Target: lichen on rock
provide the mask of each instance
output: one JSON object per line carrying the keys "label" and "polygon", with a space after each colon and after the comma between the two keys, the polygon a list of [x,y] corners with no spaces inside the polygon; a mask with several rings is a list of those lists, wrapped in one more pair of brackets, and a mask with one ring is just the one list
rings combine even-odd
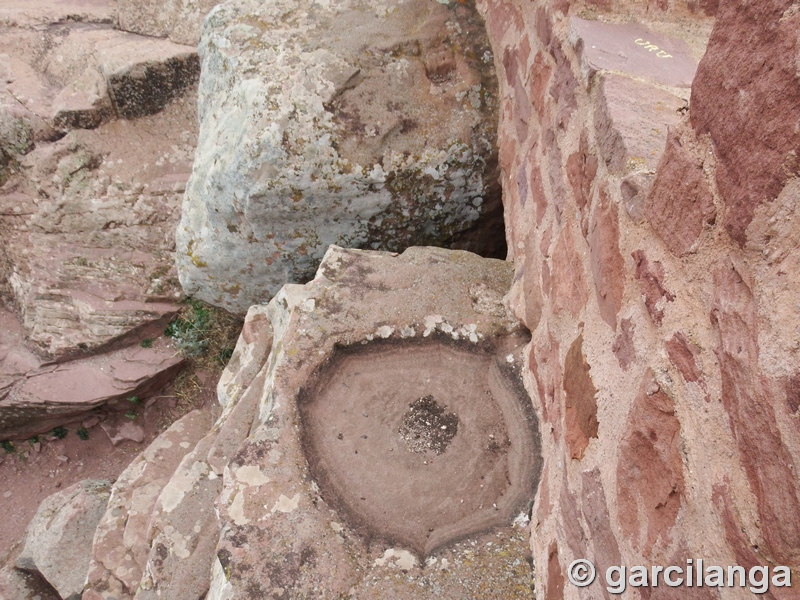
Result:
{"label": "lichen on rock", "polygon": [[308,6],[293,1],[265,4],[236,0],[217,6],[206,20],[200,44],[202,71],[199,95],[200,138],[177,235],[177,260],[182,284],[189,294],[242,314],[250,305],[270,299],[286,281],[309,281],[329,245],[397,251],[412,245],[448,245],[496,256],[503,252],[502,209],[496,183],[496,87],[492,57],[480,17],[470,3],[446,5],[430,0],[355,3],[345,0]]}

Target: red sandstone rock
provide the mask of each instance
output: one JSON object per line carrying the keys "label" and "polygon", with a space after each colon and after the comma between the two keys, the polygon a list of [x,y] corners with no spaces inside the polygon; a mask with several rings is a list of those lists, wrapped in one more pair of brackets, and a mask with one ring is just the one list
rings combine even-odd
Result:
{"label": "red sandstone rock", "polygon": [[545,591],[545,600],[562,600],[564,597],[564,577],[562,568],[559,562],[558,546],[556,542],[552,542],[548,554],[547,573],[548,577],[547,582],[547,587]]}
{"label": "red sandstone rock", "polygon": [[617,488],[620,524],[624,533],[635,547],[647,557],[659,539],[665,544],[668,539],[682,503],[685,483],[680,448],[680,423],[674,412],[674,401],[657,386],[650,375],[643,378],[628,421],[626,434],[621,443],[619,462],[617,466]]}
{"label": "red sandstone rock", "polygon": [[[589,532],[595,565],[598,574],[604,574],[609,567],[622,564],[621,552],[612,528],[608,508],[608,500],[603,486],[599,469],[581,472],[582,486],[581,509]],[[605,585],[603,588],[603,594],[605,598],[612,598]]]}
{"label": "red sandstone rock", "polygon": [[586,132],[582,132],[579,145],[579,150],[569,156],[566,162],[567,177],[570,183],[576,203],[583,217],[587,213],[587,209],[591,196],[591,190],[597,173],[598,165],[597,157],[590,153]]}
{"label": "red sandstone rock", "polygon": [[95,529],[106,508],[111,489],[110,482],[102,480],[83,480],[46,498],[41,504],[27,529],[23,549],[16,560],[16,568],[39,572],[59,593],[62,598],[77,598],[82,591],[91,556],[91,544]]}
{"label": "red sandstone rock", "polygon": [[702,378],[702,372],[697,362],[697,358],[701,351],[696,345],[691,343],[683,332],[676,332],[671,339],[666,342],[665,347],[671,360],[676,366],[684,378],[688,382],[699,382]]}
{"label": "red sandstone rock", "polygon": [[799,176],[800,168],[797,155],[800,150],[800,88],[797,84],[797,65],[789,57],[797,56],[798,48],[797,32],[800,27],[800,16],[791,0],[765,0],[756,4],[741,2],[724,2],[717,15],[716,26],[709,41],[708,51],[701,63],[692,90],[690,119],[698,135],[709,134],[717,157],[717,186],[727,206],[724,222],[725,229],[741,247],[745,244],[747,227],[759,205],[775,199],[789,178]]}
{"label": "red sandstone rock", "polygon": [[705,227],[714,224],[716,219],[716,210],[709,185],[703,170],[703,158],[692,133],[684,127],[679,127],[670,133],[666,149],[659,165],[655,181],[647,199],[644,213],[656,233],[673,253],[679,256],[691,252]]}
{"label": "red sandstone rock", "polygon": [[612,203],[605,189],[601,189],[599,202],[593,213],[588,238],[591,253],[590,260],[597,300],[601,317],[612,329],[616,330],[616,319],[621,307],[624,290],[624,264],[619,248],[619,234],[618,213],[616,204]]}
{"label": "red sandstone rock", "polygon": [[551,262],[551,301],[556,311],[563,309],[567,310],[576,318],[588,299],[588,294],[584,269],[584,264],[575,246],[575,239],[570,228],[565,226],[561,231],[553,252]]}
{"label": "red sandstone rock", "polygon": [[656,325],[660,325],[663,319],[665,303],[675,301],[675,296],[664,287],[664,272],[662,264],[658,261],[650,263],[643,250],[637,250],[631,254],[636,264],[635,278],[639,280],[642,293],[646,307],[651,318]]}
{"label": "red sandstone rock", "polygon": [[591,438],[597,438],[598,432],[596,389],[589,373],[591,367],[587,363],[582,350],[583,338],[581,334],[572,344],[564,360],[564,378],[563,383],[565,396],[565,440],[570,451],[571,458],[581,460]]}
{"label": "red sandstone rock", "polygon": [[759,361],[757,306],[752,289],[733,265],[719,267],[714,274],[714,292],[711,321],[719,336],[719,345],[716,352],[720,365],[722,381],[721,394],[739,450],[739,458],[746,472],[756,499],[765,543],[760,549],[767,558],[780,564],[797,564],[800,560],[800,522],[795,516],[800,513],[800,503],[796,475],[797,467],[776,423],[776,413],[773,404],[777,385],[772,385],[763,374],[752,372]]}

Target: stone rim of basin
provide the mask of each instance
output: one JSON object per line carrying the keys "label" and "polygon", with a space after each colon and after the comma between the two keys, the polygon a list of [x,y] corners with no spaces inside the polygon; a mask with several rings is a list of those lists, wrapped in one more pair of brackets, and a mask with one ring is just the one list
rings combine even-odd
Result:
{"label": "stone rim of basin", "polygon": [[[455,341],[444,335],[421,340],[379,340],[337,348],[298,394],[302,447],[312,477],[325,500],[351,528],[369,542],[378,540],[407,547],[422,557],[457,541],[509,524],[528,507],[538,484],[538,427],[532,404],[522,384],[516,360],[508,361],[510,347],[519,352],[527,341],[521,336],[510,335],[478,345]],[[457,431],[445,437],[433,437],[427,448],[405,429],[422,406],[443,419],[439,427],[453,426]]]}

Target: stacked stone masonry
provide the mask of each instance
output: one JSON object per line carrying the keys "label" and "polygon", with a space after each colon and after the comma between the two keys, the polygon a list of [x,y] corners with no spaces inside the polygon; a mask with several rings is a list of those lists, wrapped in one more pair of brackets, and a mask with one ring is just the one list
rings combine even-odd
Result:
{"label": "stacked stone masonry", "polygon": [[[800,269],[797,158],[800,147],[800,95],[795,64],[800,18],[791,1],[743,2],[566,2],[483,0],[479,5],[489,28],[501,86],[500,157],[510,255],[517,277],[510,299],[517,315],[532,331],[526,384],[542,421],[544,471],[532,519],[531,544],[537,566],[537,599],[610,597],[599,583],[583,590],[570,585],[565,568],[576,558],[595,558],[600,579],[609,565],[685,565],[688,558],[704,558],[720,565],[787,565],[796,576],[800,567],[798,382],[800,369],[797,273]],[[726,592],[707,588],[679,589],[681,598],[721,598]],[[650,598],[675,597],[675,590],[666,587],[648,589]],[[793,591],[772,587],[765,598],[791,598]]]}

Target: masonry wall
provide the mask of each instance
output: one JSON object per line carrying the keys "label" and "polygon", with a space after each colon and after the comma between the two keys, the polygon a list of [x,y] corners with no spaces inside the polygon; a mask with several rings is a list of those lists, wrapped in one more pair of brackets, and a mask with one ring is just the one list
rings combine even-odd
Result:
{"label": "masonry wall", "polygon": [[[501,85],[500,147],[507,235],[517,277],[509,299],[518,315],[533,332],[526,383],[541,420],[545,466],[532,517],[531,544],[537,567],[537,599],[612,597],[601,581],[581,590],[568,583],[566,568],[574,559],[587,558],[596,562],[599,581],[610,565],[686,565],[687,559],[704,558],[707,565],[790,565],[795,586],[800,585],[800,351],[800,180],[800,88],[797,77],[799,15],[790,0],[682,2],[595,2],[482,0]],[[634,591],[644,598],[717,598],[750,592],[668,586]],[[796,591],[772,588],[770,598],[796,598]]]}

